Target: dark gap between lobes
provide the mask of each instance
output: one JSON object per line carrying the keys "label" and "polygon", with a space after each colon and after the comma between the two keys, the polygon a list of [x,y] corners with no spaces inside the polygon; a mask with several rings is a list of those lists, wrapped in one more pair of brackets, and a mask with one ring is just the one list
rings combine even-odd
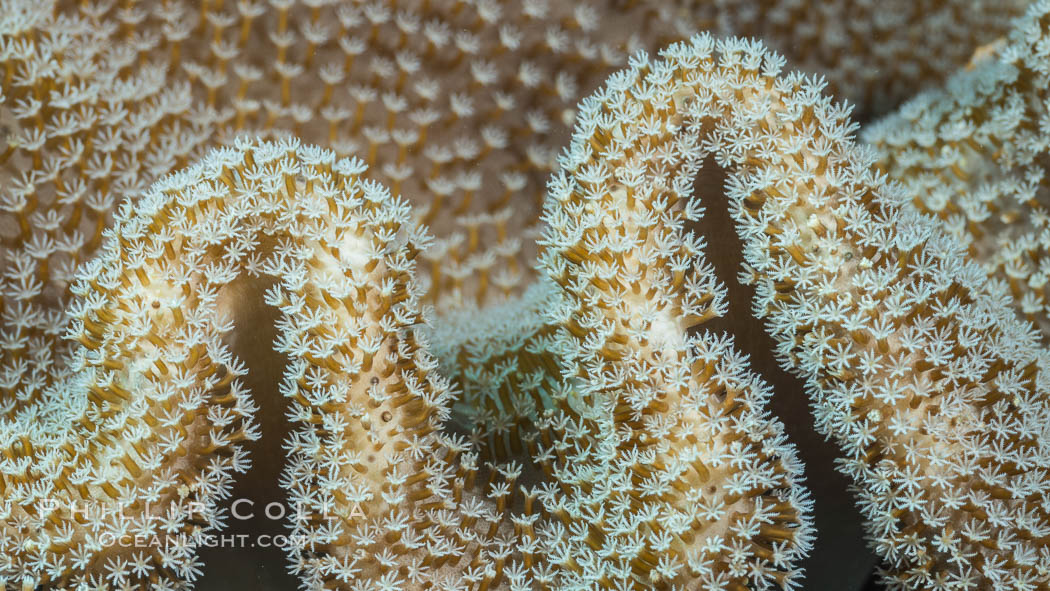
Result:
{"label": "dark gap between lobes", "polygon": [[712,157],[708,157],[695,181],[693,199],[699,199],[705,208],[703,219],[686,227],[706,239],[707,247],[705,254],[728,291],[728,314],[694,328],[733,335],[736,348],[749,355],[751,369],[772,386],[773,392],[768,408],[785,425],[785,429],[805,466],[805,486],[809,489],[814,502],[815,547],[801,565],[806,569],[801,591],[824,591],[831,589],[854,591],[863,589],[878,560],[865,543],[862,518],[848,489],[850,480],[835,470],[834,461],[838,454],[837,446],[816,432],[808,398],[801,380],[781,368],[776,361],[774,342],[751,312],[754,289],[737,281],[743,260],[743,247],[730,214],[724,188],[726,172],[717,165]]}

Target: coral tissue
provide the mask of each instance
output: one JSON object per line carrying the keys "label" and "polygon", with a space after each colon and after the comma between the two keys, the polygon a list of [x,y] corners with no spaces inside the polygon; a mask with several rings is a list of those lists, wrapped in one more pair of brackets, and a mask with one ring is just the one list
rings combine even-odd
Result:
{"label": "coral tissue", "polygon": [[[281,485],[290,501],[288,567],[306,589],[635,589],[758,590],[799,588],[815,536],[802,461],[767,404],[772,392],[731,338],[704,327],[733,305],[709,261],[718,253],[691,229],[707,207],[728,207],[744,246],[740,279],[755,286],[751,310],[776,341],[778,361],[804,379],[818,430],[837,444],[888,589],[1034,591],[1050,588],[1050,354],[1032,320],[1046,329],[1044,179],[1050,3],[1040,1],[962,71],[854,139],[858,127],[815,77],[782,71],[787,61],[756,41],[696,35],[650,56],[644,51],[709,18],[690,3],[631,2],[606,10],[541,2],[246,2],[231,4],[5,2],[0,19],[0,381],[0,585],[1,589],[190,589],[202,573],[199,534],[223,531],[231,485],[252,466],[244,445],[259,437],[257,396],[280,396],[291,424]],[[275,341],[251,344],[283,355],[282,379],[268,391],[250,393],[243,378],[252,370],[230,347],[247,295],[278,311]],[[872,89],[873,70],[836,64],[831,82],[876,110],[902,91]],[[961,50],[942,41],[967,35],[942,23],[920,72],[903,70],[900,80],[938,79]],[[727,173],[721,202],[700,203],[693,182],[704,165]],[[897,40],[870,57],[880,64],[901,47]],[[1019,7],[1005,2],[993,32]],[[833,47],[844,40],[832,31],[816,37]],[[122,541],[141,537],[167,541],[143,546]],[[787,4],[767,9],[782,22]]]}

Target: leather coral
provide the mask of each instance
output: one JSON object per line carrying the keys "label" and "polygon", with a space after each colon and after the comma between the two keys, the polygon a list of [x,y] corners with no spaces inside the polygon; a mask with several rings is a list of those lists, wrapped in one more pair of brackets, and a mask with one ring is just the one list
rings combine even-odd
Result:
{"label": "leather coral", "polygon": [[[581,102],[629,48],[663,42],[674,14],[636,2],[614,13],[542,3],[307,4],[242,2],[234,6],[17,4],[2,17],[4,162],[0,467],[4,495],[1,579],[7,588],[182,588],[200,574],[192,535],[223,528],[220,501],[249,462],[241,446],[258,436],[255,396],[281,396],[294,425],[283,484],[300,509],[289,525],[306,544],[289,549],[290,566],[308,588],[794,588],[813,536],[802,466],[780,423],[764,409],[771,393],[730,339],[703,327],[733,305],[704,255],[709,246],[688,228],[709,206],[729,207],[745,245],[744,279],[755,285],[754,313],[766,322],[782,362],[805,379],[819,429],[838,443],[889,583],[900,588],[1043,588],[1048,584],[1046,355],[1030,326],[1012,317],[1013,298],[932,221],[911,208],[917,185],[896,185],[883,175],[873,152],[854,143],[849,109],[823,95],[821,82],[781,71],[785,61],[754,42],[698,36],[650,58],[642,51]],[[275,280],[258,298],[280,311],[274,348],[288,359],[271,391],[249,393],[241,380],[250,370],[227,346],[241,281],[258,274]],[[1004,47],[1007,63],[1027,44],[1039,50],[1046,4],[1036,4]],[[699,204],[691,183],[710,162],[726,171],[725,203]],[[138,549],[105,543],[127,533],[159,531],[192,534],[173,547]],[[1038,111],[1026,93],[1041,74],[1036,62],[1005,101]],[[118,519],[80,516],[69,507],[89,500],[117,510]],[[960,85],[1010,80],[1009,64]],[[600,35],[638,32],[630,44],[603,45]],[[965,204],[965,182],[949,196]]]}

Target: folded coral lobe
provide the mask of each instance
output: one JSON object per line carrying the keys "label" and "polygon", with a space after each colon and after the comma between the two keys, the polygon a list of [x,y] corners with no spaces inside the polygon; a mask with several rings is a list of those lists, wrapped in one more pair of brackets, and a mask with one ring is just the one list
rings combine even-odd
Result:
{"label": "folded coral lobe", "polygon": [[[804,377],[815,406],[818,427],[842,447],[841,469],[856,481],[856,492],[876,549],[886,561],[885,580],[896,588],[1045,588],[1050,577],[1048,451],[1047,352],[1037,345],[1032,328],[1014,319],[1007,300],[988,287],[986,273],[931,221],[907,206],[907,196],[877,172],[871,153],[853,145],[849,109],[822,95],[820,85],[797,74],[779,75],[781,60],[755,43],[702,36],[667,50],[657,62],[641,56],[582,106],[572,145],[560,161],[563,173],[554,177],[545,215],[549,226],[544,266],[568,291],[584,296],[577,327],[598,331],[575,331],[584,349],[613,360],[625,354],[630,325],[606,311],[632,310],[637,299],[683,281],[673,262],[689,255],[690,241],[665,239],[661,224],[700,206],[689,201],[693,174],[709,154],[728,172],[726,193],[745,245],[746,267],[743,277],[758,284],[754,312],[766,320],[783,363]],[[664,300],[680,330],[706,309],[695,286],[678,299]],[[646,320],[651,328],[666,321],[654,307]],[[650,270],[643,265],[659,256],[669,261]],[[636,263],[623,255],[641,244]]]}
{"label": "folded coral lobe", "polygon": [[[194,549],[225,520],[216,503],[227,495],[232,477],[249,465],[238,442],[258,436],[250,420],[256,408],[239,380],[249,369],[231,354],[223,337],[234,328],[226,288],[244,276],[269,275],[277,282],[262,298],[281,312],[276,343],[260,343],[290,356],[281,390],[298,430],[288,444],[292,459],[290,485],[299,541],[291,553],[304,580],[316,582],[318,557],[335,553],[358,579],[388,576],[382,567],[346,563],[373,558],[350,552],[367,546],[352,536],[369,535],[371,520],[429,519],[426,507],[403,513],[403,506],[442,494],[460,501],[470,462],[456,463],[456,441],[432,434],[443,415],[447,391],[411,330],[419,322],[412,260],[427,239],[407,218],[407,206],[376,183],[358,178],[366,167],[356,159],[336,160],[332,152],[291,142],[275,144],[238,140],[234,146],[210,152],[200,163],[161,180],[137,200],[124,203],[100,253],[80,270],[68,334],[77,345],[68,361],[72,376],[47,392],[44,402],[68,423],[46,420],[12,422],[4,432],[4,554],[0,578],[23,587],[184,588],[201,574]],[[403,524],[377,540],[396,555]],[[87,502],[101,513],[80,514],[78,506]],[[470,497],[487,516],[499,514]],[[432,511],[444,510],[444,497],[437,498]],[[364,534],[351,527],[361,520]]]}
{"label": "folded coral lobe", "polygon": [[[681,62],[651,61],[643,53],[632,58],[630,69],[613,75],[602,89],[582,102],[572,143],[559,160],[560,170],[550,181],[544,210],[545,230],[539,268],[554,287],[543,314],[554,327],[550,351],[564,364],[562,389],[551,394],[557,406],[539,424],[550,432],[539,448],[549,458],[552,477],[573,492],[571,501],[545,496],[548,511],[564,520],[570,534],[553,546],[570,549],[581,578],[628,588],[795,588],[803,576],[797,564],[812,542],[808,494],[801,485],[801,467],[779,424],[763,409],[769,392],[728,338],[704,332],[702,322],[725,313],[725,291],[703,255],[704,243],[685,226],[703,213],[689,200],[700,154],[699,132],[675,113],[694,87],[731,85],[731,77],[713,69],[713,41],[704,36],[692,46],[674,46],[668,53]],[[603,516],[584,537],[567,518],[579,514]],[[743,59],[740,68],[778,67],[775,57]]]}
{"label": "folded coral lobe", "polygon": [[1050,147],[1050,47],[1047,43],[1049,6],[1043,1],[1033,6],[1023,18],[1018,20],[1008,36],[977,50],[970,65],[956,73],[942,88],[920,94],[889,117],[865,127],[863,139],[878,152],[879,166],[906,187],[907,194],[921,210],[937,216],[946,230],[968,248],[969,254],[984,266],[992,279],[1002,282],[1013,297],[1013,307],[1044,331],[1044,339],[1050,332],[1050,215],[1047,209],[1047,152]]}

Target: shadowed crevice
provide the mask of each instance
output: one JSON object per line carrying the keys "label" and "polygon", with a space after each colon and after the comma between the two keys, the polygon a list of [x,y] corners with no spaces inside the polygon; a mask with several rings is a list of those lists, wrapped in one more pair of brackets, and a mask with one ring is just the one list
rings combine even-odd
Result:
{"label": "shadowed crevice", "polygon": [[703,219],[690,225],[690,229],[706,239],[708,259],[728,291],[729,310],[726,316],[704,323],[699,329],[732,334],[737,348],[750,356],[751,368],[771,385],[774,393],[769,404],[769,410],[785,424],[785,429],[805,465],[805,485],[810,489],[814,503],[815,548],[801,564],[807,574],[801,589],[805,591],[824,591],[830,589],[848,591],[861,590],[878,560],[865,543],[861,516],[847,488],[852,482],[834,469],[834,460],[839,454],[835,445],[816,432],[803,382],[780,367],[775,358],[775,343],[751,312],[754,289],[739,282],[737,276],[741,268],[743,247],[728,209],[724,188],[726,173],[709,157],[705,162],[694,184],[694,195],[706,208]]}
{"label": "shadowed crevice", "polygon": [[[273,280],[243,278],[224,288],[220,298],[221,306],[234,317],[235,328],[226,339],[231,350],[249,369],[244,381],[259,409],[255,417],[261,436],[257,441],[247,441],[243,444],[249,455],[251,467],[247,473],[236,478],[231,497],[225,504],[227,527],[216,534],[216,539],[228,541],[227,545],[200,549],[200,559],[204,562],[203,575],[194,586],[195,591],[293,591],[299,588],[299,580],[288,572],[288,552],[271,544],[276,537],[288,535],[287,516],[274,519],[266,518],[266,509],[272,502],[271,513],[277,517],[279,510],[292,511],[286,493],[279,485],[286,456],[281,446],[292,429],[286,415],[286,403],[278,389],[288,358],[273,350],[280,311],[264,303],[262,294],[271,286]],[[254,514],[251,519],[236,519],[230,513],[231,505],[238,500],[237,512],[243,516]]]}

